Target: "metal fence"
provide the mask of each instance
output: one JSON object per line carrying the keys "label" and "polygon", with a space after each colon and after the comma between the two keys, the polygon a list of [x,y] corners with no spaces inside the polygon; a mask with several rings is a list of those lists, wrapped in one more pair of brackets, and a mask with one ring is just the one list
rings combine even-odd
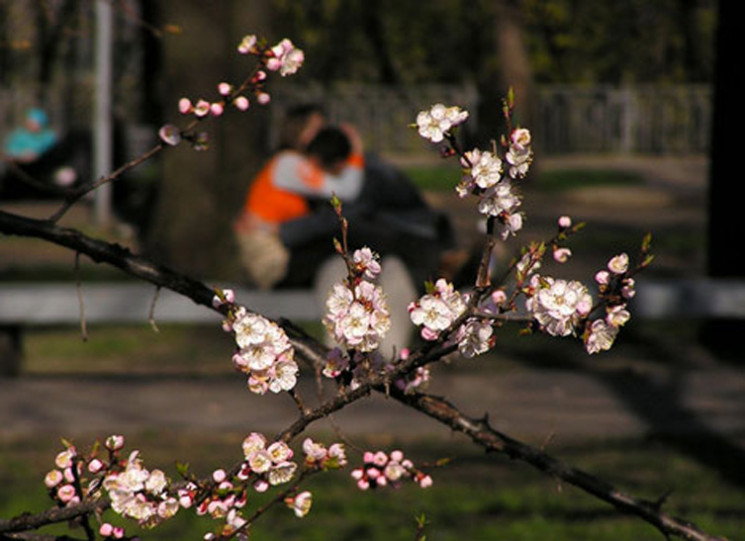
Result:
{"label": "metal fence", "polygon": [[617,87],[607,86],[549,86],[539,88],[538,116],[533,132],[543,152],[556,154],[583,152],[675,154],[702,154],[708,151],[711,128],[711,88],[706,85],[658,86]]}
{"label": "metal fence", "polygon": [[[708,151],[711,127],[711,88],[707,85],[618,87],[598,85],[594,86],[542,86],[537,89],[536,118],[531,127],[537,144],[545,154],[588,153],[637,153],[667,155],[684,154],[702,154]],[[469,128],[475,127],[479,121],[476,114],[479,97],[475,87],[466,85],[422,85],[404,89],[373,85],[350,84],[330,87],[314,86],[299,88],[288,87],[275,93],[271,108],[270,144],[276,141],[277,128],[286,107],[299,102],[315,102],[324,106],[332,120],[351,122],[358,127],[367,147],[383,153],[403,155],[422,155],[432,152],[432,146],[423,141],[414,130],[406,127],[416,119],[417,112],[437,102],[460,105],[470,111]],[[33,93],[0,88],[0,137],[21,120],[25,107],[32,104]],[[74,121],[79,126],[90,118],[91,87],[86,81],[78,92],[71,93],[76,99]],[[67,115],[60,114],[69,104],[56,100],[46,106],[58,129],[65,132]]]}

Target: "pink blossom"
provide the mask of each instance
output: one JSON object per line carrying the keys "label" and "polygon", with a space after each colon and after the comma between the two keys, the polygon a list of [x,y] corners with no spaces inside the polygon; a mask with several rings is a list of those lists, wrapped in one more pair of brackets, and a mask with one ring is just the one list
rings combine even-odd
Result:
{"label": "pink blossom", "polygon": [[218,84],[218,93],[223,96],[228,96],[232,90],[232,85],[226,82],[222,82]]}
{"label": "pink blossom", "polygon": [[55,464],[58,468],[63,469],[71,467],[73,463],[72,459],[76,456],[76,451],[74,447],[70,447],[65,450],[58,453],[55,459]]}
{"label": "pink blossom", "polygon": [[55,469],[48,472],[45,477],[44,481],[46,488],[53,488],[61,483],[63,479],[63,475],[60,471]]}
{"label": "pink blossom", "polygon": [[615,256],[609,261],[607,266],[610,271],[615,274],[622,274],[627,272],[629,264],[629,257],[627,253],[622,253],[616,256]]}
{"label": "pink blossom", "polygon": [[238,47],[238,52],[242,54],[255,53],[258,51],[256,47],[258,39],[256,35],[245,35],[242,39]]}
{"label": "pink blossom", "polygon": [[570,217],[568,216],[561,216],[558,220],[558,227],[561,229],[567,229],[572,226],[572,221]]}
{"label": "pink blossom", "polygon": [[559,263],[563,263],[567,262],[569,258],[572,254],[570,249],[566,247],[561,247],[553,250],[553,257],[555,261]]}
{"label": "pink blossom", "polygon": [[210,108],[211,104],[207,101],[203,99],[199,99],[193,110],[195,116],[200,117],[204,117],[210,112]]}

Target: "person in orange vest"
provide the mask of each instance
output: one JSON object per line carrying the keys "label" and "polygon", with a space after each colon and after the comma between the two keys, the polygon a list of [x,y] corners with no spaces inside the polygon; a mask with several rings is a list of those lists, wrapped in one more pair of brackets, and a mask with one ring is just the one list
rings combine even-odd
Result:
{"label": "person in orange vest", "polygon": [[[364,167],[360,137],[351,127],[326,126],[319,129],[307,145],[304,152],[290,148],[282,150],[270,160],[259,173],[250,187],[243,210],[234,226],[242,263],[250,281],[260,288],[268,289],[284,281],[292,282],[291,261],[294,247],[304,244],[298,239],[283,238],[282,226],[314,214],[315,207],[328,202],[333,195],[346,202],[354,201],[362,191]],[[302,235],[306,241],[321,231],[329,233],[333,224],[329,222],[329,213],[325,212],[318,220],[307,221]],[[331,247],[331,236],[327,235],[324,241]],[[312,234],[313,227],[319,230]]]}

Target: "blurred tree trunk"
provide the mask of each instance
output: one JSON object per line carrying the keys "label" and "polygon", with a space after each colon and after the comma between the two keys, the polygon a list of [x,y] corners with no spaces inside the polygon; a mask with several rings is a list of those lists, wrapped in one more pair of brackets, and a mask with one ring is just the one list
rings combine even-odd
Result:
{"label": "blurred tree trunk", "polygon": [[[243,113],[228,107],[223,118],[206,120],[199,128],[209,133],[210,145],[208,151],[196,152],[185,143],[164,153],[161,179],[145,246],[146,251],[160,262],[203,278],[233,280],[240,278],[232,232],[232,223],[241,206],[250,182],[266,155],[265,145],[268,116],[266,109],[252,103],[250,110]],[[216,85],[222,81],[240,82],[253,66],[250,58],[236,54],[236,48],[243,34],[254,33],[270,38],[269,0],[246,2],[239,0],[164,0],[161,4],[162,23],[179,25],[181,34],[167,36],[162,40],[163,54],[161,77],[164,98],[163,111],[164,122],[184,123],[176,109],[180,97],[213,99],[217,97]]]}
{"label": "blurred tree trunk", "polygon": [[534,104],[532,75],[527,48],[525,41],[522,0],[499,0],[495,2],[482,1],[481,8],[485,16],[491,18],[493,30],[493,46],[495,54],[484,56],[483,75],[478,82],[481,102],[479,109],[479,130],[478,139],[481,144],[495,137],[504,126],[501,107],[502,101],[510,87],[514,88],[516,100],[516,121],[523,126],[531,126],[533,117],[532,104]]}
{"label": "blurred tree trunk", "polygon": [[[739,115],[734,112],[740,107],[739,102],[745,90],[745,81],[738,73],[736,68],[739,59],[738,40],[738,24],[733,3],[727,0],[720,0],[719,5],[714,86],[712,131],[710,145],[710,158],[708,212],[708,275],[714,278],[744,278],[740,250],[733,240],[743,231],[740,198],[733,196],[733,177],[739,166],[738,141],[731,135],[739,129]],[[706,322],[701,337],[707,345],[723,356],[735,355],[742,364],[742,336],[745,329],[745,321],[717,318]]]}

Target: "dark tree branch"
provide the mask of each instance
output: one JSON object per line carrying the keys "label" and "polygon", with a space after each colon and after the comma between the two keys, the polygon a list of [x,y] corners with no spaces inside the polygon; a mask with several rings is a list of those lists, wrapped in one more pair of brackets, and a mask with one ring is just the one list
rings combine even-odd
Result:
{"label": "dark tree branch", "polygon": [[[694,541],[717,540],[690,523],[661,512],[660,504],[632,497],[616,490],[612,485],[589,474],[567,465],[543,451],[514,439],[492,428],[486,419],[476,419],[466,416],[445,399],[423,394],[405,394],[389,383],[395,379],[440,358],[454,350],[454,346],[430,343],[428,347],[398,365],[393,372],[385,376],[373,375],[354,390],[346,390],[312,410],[301,411],[299,419],[278,435],[277,440],[290,441],[312,423],[375,391],[381,392],[439,421],[452,429],[463,433],[488,451],[503,453],[510,457],[527,463],[539,470],[573,485],[627,513],[634,515],[650,523],[666,536],[674,535]],[[0,233],[39,238],[84,254],[96,262],[110,264],[136,277],[186,296],[196,303],[212,309],[213,290],[204,284],[134,254],[128,249],[116,244],[90,238],[77,230],[61,227],[50,221],[32,219],[0,211]],[[106,500],[95,500],[64,509],[56,508],[34,515],[25,514],[9,520],[0,520],[0,534],[32,530],[51,523],[61,522],[106,509],[109,504]],[[291,340],[299,353],[315,368],[323,362],[324,346],[305,337],[288,325],[293,336]]]}
{"label": "dark tree branch", "polygon": [[622,512],[634,515],[651,524],[667,537],[673,535],[696,541],[722,541],[723,538],[712,537],[691,523],[662,512],[660,502],[652,502],[636,498],[619,491],[611,484],[583,471],[570,466],[541,450],[512,438],[492,428],[486,418],[477,419],[466,416],[452,404],[443,398],[418,393],[406,394],[395,388],[391,388],[389,394],[398,401],[417,410],[466,435],[475,443],[489,451],[504,454],[513,459],[525,462],[541,471],[576,487],[610,504]]}
{"label": "dark tree branch", "polygon": [[26,513],[7,520],[4,519],[0,520],[0,536],[7,534],[34,530],[50,524],[64,522],[105,510],[110,506],[109,500],[101,499],[89,500],[73,506],[64,508],[54,507],[34,515]]}

